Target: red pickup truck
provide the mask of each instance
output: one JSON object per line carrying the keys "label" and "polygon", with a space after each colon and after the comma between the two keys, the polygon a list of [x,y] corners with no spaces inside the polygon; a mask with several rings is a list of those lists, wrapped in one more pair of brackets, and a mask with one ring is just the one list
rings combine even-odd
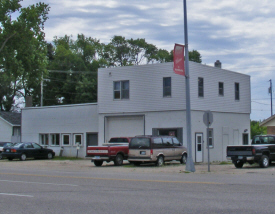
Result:
{"label": "red pickup truck", "polygon": [[128,156],[129,149],[129,145],[131,138],[132,137],[115,137],[110,139],[109,143],[105,143],[101,146],[88,146],[87,148],[86,157],[92,157],[91,161],[94,162],[95,166],[100,166],[103,164],[103,160],[107,162],[114,161],[115,166],[119,166],[123,164],[123,160],[127,160]]}

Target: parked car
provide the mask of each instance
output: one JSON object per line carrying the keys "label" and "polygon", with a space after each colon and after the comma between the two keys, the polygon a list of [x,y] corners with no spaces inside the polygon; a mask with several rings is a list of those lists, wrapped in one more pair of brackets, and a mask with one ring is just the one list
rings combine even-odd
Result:
{"label": "parked car", "polygon": [[154,163],[158,166],[162,166],[166,161],[178,160],[183,164],[185,164],[187,159],[187,148],[183,146],[181,142],[177,138],[173,136],[148,136],[142,135],[144,136],[137,136],[131,139],[129,146],[128,161],[136,165],[140,165],[142,163]]}
{"label": "parked car", "polygon": [[2,154],[4,147],[10,146],[14,143],[8,142],[0,142],[0,161],[2,158]]}
{"label": "parked car", "polygon": [[123,164],[123,160],[127,160],[128,156],[129,147],[129,143],[131,139],[131,137],[112,137],[108,143],[103,143],[102,146],[88,146],[87,148],[86,157],[92,157],[91,161],[94,162],[95,167],[96,166],[102,166],[104,160],[108,163],[111,161],[114,161],[115,166],[119,166]]}
{"label": "parked car", "polygon": [[51,159],[55,156],[55,152],[51,149],[48,149],[44,148],[38,144],[37,143],[33,143],[30,142],[26,143],[18,143],[12,146],[6,147],[4,147],[2,154],[3,159],[5,157],[9,160],[14,160],[12,159],[18,158],[23,161],[27,159],[25,158],[44,158]]}

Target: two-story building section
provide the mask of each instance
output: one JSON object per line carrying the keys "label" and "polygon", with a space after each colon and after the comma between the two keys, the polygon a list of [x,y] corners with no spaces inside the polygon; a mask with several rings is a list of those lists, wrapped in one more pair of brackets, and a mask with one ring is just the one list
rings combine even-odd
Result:
{"label": "two-story building section", "polygon": [[[99,69],[98,74],[98,84],[99,144],[106,142],[112,137],[125,136],[129,137],[142,134],[149,135],[175,135],[187,146],[186,129],[186,110],[185,87],[185,77],[173,73],[173,63],[161,63],[155,64]],[[210,110],[213,114],[213,122],[210,127],[209,132],[210,161],[219,161],[226,160],[226,146],[230,144],[248,144],[248,140],[250,136],[250,118],[251,106],[250,83],[250,76],[230,71],[193,62],[190,62],[191,129],[192,133],[192,149],[195,162],[203,162],[207,161],[207,128],[203,121],[203,115],[205,111]]]}

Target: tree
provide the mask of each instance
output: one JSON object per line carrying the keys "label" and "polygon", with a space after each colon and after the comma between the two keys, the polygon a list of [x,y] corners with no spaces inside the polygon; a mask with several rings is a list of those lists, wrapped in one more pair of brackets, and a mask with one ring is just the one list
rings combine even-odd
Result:
{"label": "tree", "polygon": [[[48,45],[48,59],[49,61],[48,68],[50,72],[45,78],[43,92],[44,90],[44,104],[47,105],[70,104],[78,103],[97,102],[97,71],[100,65],[101,61],[97,60],[97,55],[102,49],[101,45],[98,40],[90,37],[86,37],[82,34],[77,35],[77,40],[73,40],[71,35],[58,38],[56,36],[52,45]],[[52,60],[49,60],[51,56]]]}
{"label": "tree", "polygon": [[256,135],[260,135],[267,134],[267,127],[261,127],[259,126],[260,122],[261,121],[255,121],[251,120],[250,122],[251,130],[251,138],[252,138]]}
{"label": "tree", "polygon": [[[0,46],[1,44],[0,53],[0,67],[2,71],[0,75],[1,87],[0,102],[1,106],[1,110],[7,110],[5,111],[13,110],[14,100],[16,98],[30,96],[34,95],[34,90],[39,84],[44,73],[46,73],[46,63],[47,65],[46,56],[46,43],[44,39],[44,34],[43,30],[49,9],[48,5],[41,3],[24,8],[21,7],[20,2],[22,0],[2,0],[0,4]],[[19,14],[16,19],[12,19],[14,12]]]}
{"label": "tree", "polygon": [[194,62],[201,63],[202,62],[200,53],[196,50],[191,50],[193,51],[189,51],[189,60]]}

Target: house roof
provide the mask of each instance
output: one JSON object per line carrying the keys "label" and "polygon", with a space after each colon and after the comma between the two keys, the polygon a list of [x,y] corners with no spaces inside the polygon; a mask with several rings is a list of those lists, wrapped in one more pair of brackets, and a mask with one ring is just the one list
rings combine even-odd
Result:
{"label": "house roof", "polygon": [[265,126],[268,122],[272,121],[275,117],[275,115],[272,115],[272,116],[263,121],[258,125],[263,126]]}
{"label": "house roof", "polygon": [[21,126],[21,113],[11,112],[0,111],[0,118],[1,118],[9,123],[13,126]]}

